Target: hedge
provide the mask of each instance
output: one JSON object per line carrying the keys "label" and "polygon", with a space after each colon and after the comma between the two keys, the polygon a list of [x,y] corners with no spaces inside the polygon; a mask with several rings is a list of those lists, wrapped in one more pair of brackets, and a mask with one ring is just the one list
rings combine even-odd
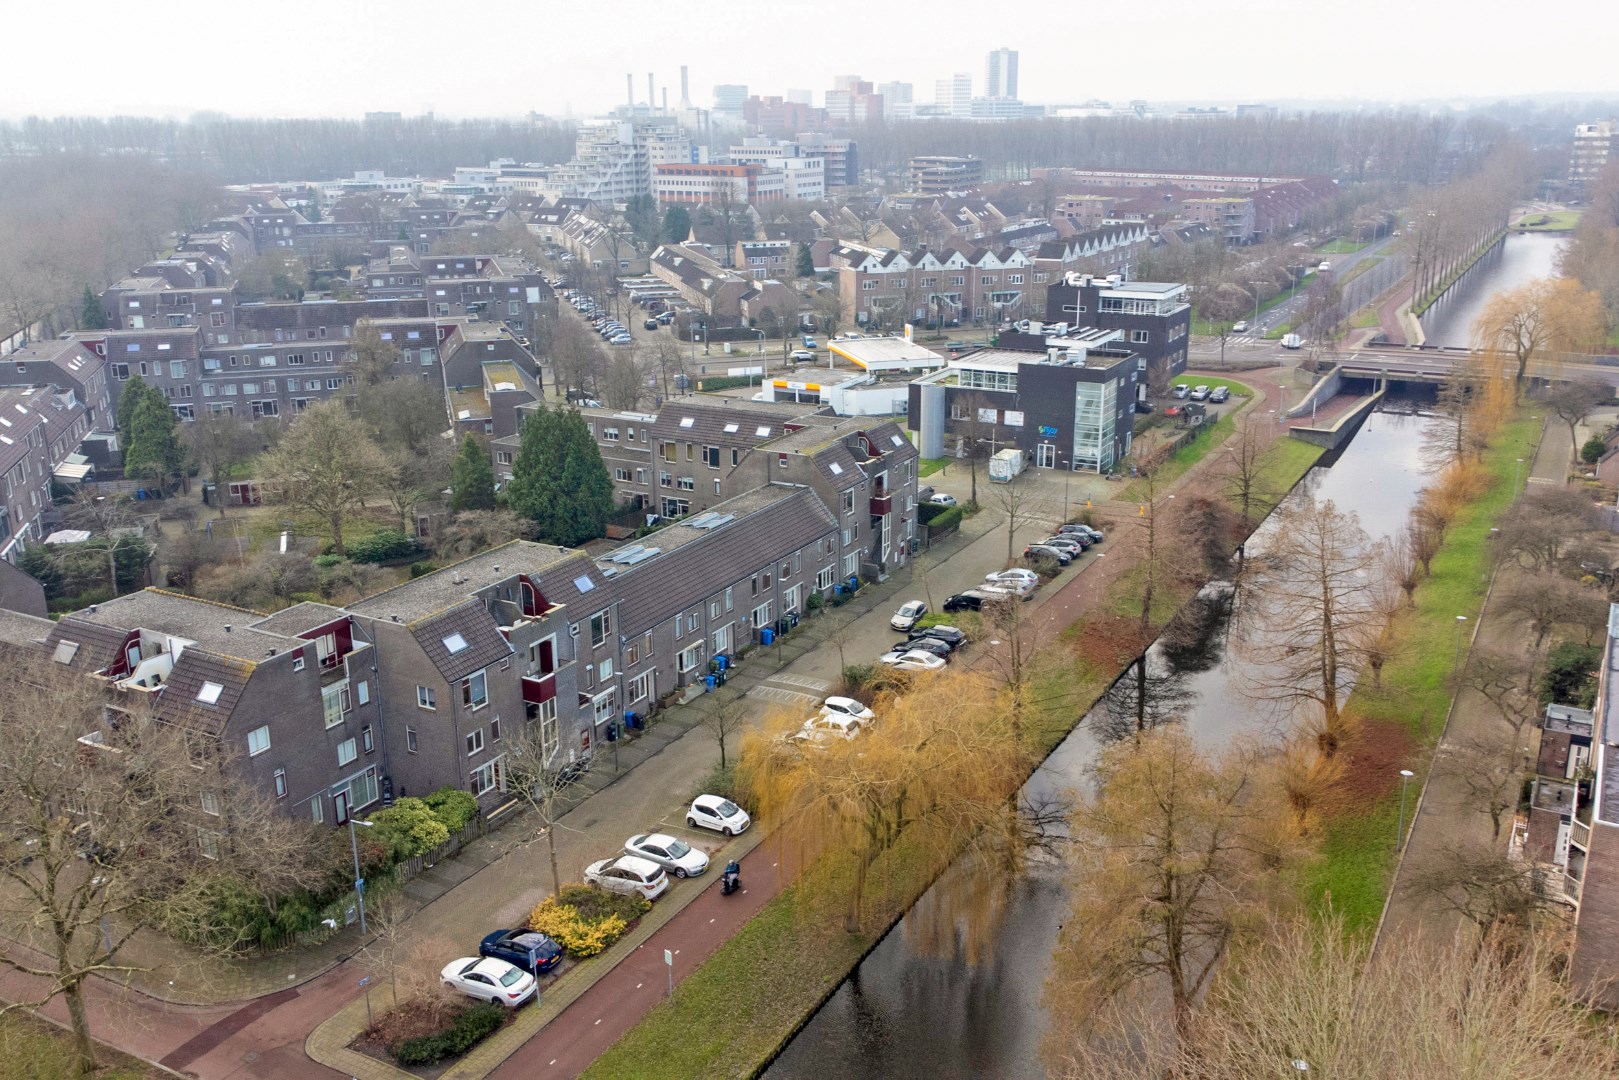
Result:
{"label": "hedge", "polygon": [[488,1002],[479,1002],[469,1006],[456,1015],[449,1028],[434,1034],[405,1040],[391,1048],[390,1052],[401,1065],[410,1066],[432,1065],[446,1058],[463,1054],[503,1025],[508,1017],[508,1009],[501,1005]]}
{"label": "hedge", "polygon": [[382,530],[349,544],[346,552],[350,560],[357,563],[379,563],[410,559],[420,554],[421,548],[417,541],[396,529]]}
{"label": "hedge", "polygon": [[944,512],[934,515],[931,520],[924,522],[932,532],[945,532],[959,528],[965,516],[964,508],[960,506],[947,508]]}

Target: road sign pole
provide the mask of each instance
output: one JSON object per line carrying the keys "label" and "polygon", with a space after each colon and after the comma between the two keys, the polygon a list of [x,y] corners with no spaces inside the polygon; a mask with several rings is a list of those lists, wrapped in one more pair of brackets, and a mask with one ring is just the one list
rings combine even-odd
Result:
{"label": "road sign pole", "polygon": [[664,958],[668,975],[668,996],[672,997],[673,987],[672,971],[673,959],[672,950],[664,949]]}

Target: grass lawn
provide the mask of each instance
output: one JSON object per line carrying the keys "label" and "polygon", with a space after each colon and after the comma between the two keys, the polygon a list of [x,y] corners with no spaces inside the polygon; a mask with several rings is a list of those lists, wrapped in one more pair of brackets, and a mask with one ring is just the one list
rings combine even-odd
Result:
{"label": "grass lawn", "polygon": [[1549,232],[1558,231],[1570,231],[1575,228],[1581,216],[1582,211],[1557,211],[1546,213],[1538,212],[1527,214],[1513,223],[1511,227],[1516,230]]}
{"label": "grass lawn", "polygon": [[1318,254],[1344,254],[1353,253],[1361,250],[1367,245],[1339,237],[1314,249]]}
{"label": "grass lawn", "polygon": [[[1517,458],[1532,458],[1539,424],[1524,417],[1508,426],[1487,454],[1486,465],[1496,478],[1495,488],[1466,509],[1446,534],[1445,546],[1432,563],[1433,574],[1416,590],[1416,607],[1402,619],[1400,653],[1383,670],[1381,691],[1359,685],[1349,700],[1348,709],[1358,716],[1402,725],[1425,751],[1436,742],[1451,701],[1449,681],[1456,658],[1458,614],[1477,620],[1490,574],[1489,527],[1510,506]],[[1306,902],[1317,913],[1330,909],[1343,918],[1350,934],[1371,932],[1382,912],[1395,853],[1399,795],[1396,790],[1375,804],[1327,821],[1322,859],[1307,871],[1304,887]]]}
{"label": "grass lawn", "polygon": [[919,478],[925,478],[945,468],[949,463],[949,458],[920,458],[918,473]]}
{"label": "grass lawn", "polygon": [[1351,317],[1349,325],[1355,329],[1374,328],[1380,325],[1380,317],[1376,306],[1368,305],[1358,311]]}
{"label": "grass lawn", "polygon": [[[4,1075],[13,1080],[63,1080],[77,1075],[72,1040],[64,1030],[50,1023],[23,1013],[9,1013],[0,1017],[0,1060],[5,1060]],[[103,1067],[95,1074],[98,1080],[153,1080],[168,1075],[150,1067],[137,1059],[98,1045],[98,1058]]]}

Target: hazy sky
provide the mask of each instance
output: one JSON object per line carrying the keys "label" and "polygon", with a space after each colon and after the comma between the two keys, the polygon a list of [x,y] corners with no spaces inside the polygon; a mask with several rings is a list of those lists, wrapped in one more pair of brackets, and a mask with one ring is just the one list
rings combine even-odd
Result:
{"label": "hazy sky", "polygon": [[716,83],[742,83],[761,95],[812,88],[817,106],[835,74],[915,83],[917,101],[932,101],[934,80],[961,70],[982,94],[985,52],[1002,44],[1020,51],[1020,96],[1027,101],[1361,99],[1399,101],[1558,92],[1605,94],[1618,90],[1619,17],[1611,0],[1564,0],[1553,7],[1498,0],[1161,0],[1144,4],[1030,0],[1004,7],[978,0],[511,0],[467,6],[441,0],[278,0],[166,0],[156,6],[93,0],[6,5],[7,52],[0,115],[119,114],[185,116],[204,109],[244,115],[353,116],[370,110],[449,115],[592,114],[624,102],[627,71],[644,101],[649,70],[677,104],[680,64],[689,65],[692,103],[708,107]]}

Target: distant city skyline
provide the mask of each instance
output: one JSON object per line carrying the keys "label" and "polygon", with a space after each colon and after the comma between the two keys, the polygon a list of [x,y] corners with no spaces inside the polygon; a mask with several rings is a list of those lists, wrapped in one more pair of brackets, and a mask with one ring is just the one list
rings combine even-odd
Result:
{"label": "distant city skyline", "polygon": [[[625,102],[624,75],[631,72],[642,100],[647,74],[677,102],[680,65],[689,66],[692,104],[709,108],[714,85],[746,85],[750,93],[785,96],[809,87],[820,99],[837,75],[857,74],[875,84],[910,83],[925,102],[939,81],[970,72],[975,95],[988,92],[987,53],[1003,47],[1017,52],[1016,92],[1024,101],[1055,105],[1088,101],[1447,101],[1554,93],[1617,97],[1619,80],[1611,64],[1611,7],[1601,0],[1571,0],[1558,8],[1556,40],[1540,50],[1521,34],[1521,9],[1462,6],[1458,0],[1366,0],[1351,7],[1277,5],[1274,0],[1173,0],[1144,17],[1052,6],[1047,20],[1030,11],[1023,28],[1050,22],[1048,30],[962,36],[961,21],[985,16],[982,5],[940,0],[921,21],[907,7],[852,0],[778,0],[767,9],[737,0],[600,0],[578,15],[546,4],[503,9],[498,32],[481,32],[426,0],[332,4],[315,0],[283,0],[269,20],[261,8],[202,0],[170,0],[160,21],[133,7],[67,0],[7,12],[12,54],[0,115],[150,115],[183,118],[202,110],[248,116],[358,116],[373,111],[452,116],[599,115]],[[207,51],[174,26],[206,31]]]}

